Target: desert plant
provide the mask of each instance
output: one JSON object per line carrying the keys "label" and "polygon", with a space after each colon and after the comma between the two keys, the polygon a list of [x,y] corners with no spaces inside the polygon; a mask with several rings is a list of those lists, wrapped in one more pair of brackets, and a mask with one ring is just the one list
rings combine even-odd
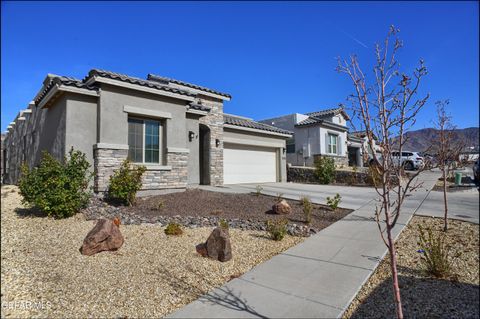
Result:
{"label": "desert plant", "polygon": [[22,202],[31,206],[35,207],[44,212],[49,216],[57,218],[65,218],[73,215],[86,205],[91,194],[89,190],[89,185],[92,175],[89,171],[90,165],[87,160],[85,154],[72,148],[62,162],[57,160],[47,152],[43,152],[41,161],[38,167],[31,169],[25,165],[22,166],[22,173],[19,185],[20,192],[23,197]]}
{"label": "desert plant", "polygon": [[166,227],[164,231],[166,235],[171,235],[175,236],[182,235],[183,233],[183,231],[180,225],[176,223],[169,223]]}
{"label": "desert plant", "polygon": [[357,184],[357,179],[358,169],[356,165],[355,164],[352,168],[352,172],[350,180],[350,184],[353,185]]}
{"label": "desert plant", "polygon": [[276,241],[280,241],[284,238],[287,233],[287,228],[288,220],[284,219],[279,219],[281,220],[267,220],[266,223],[266,229],[267,231],[270,235],[272,239]]}
{"label": "desert plant", "polygon": [[309,197],[307,196],[302,196],[301,201],[302,202],[302,206],[305,217],[306,224],[311,225],[312,215],[313,206],[311,201]]}
{"label": "desert plant", "polygon": [[120,202],[126,205],[130,206],[134,204],[136,197],[136,193],[141,189],[142,183],[142,176],[146,169],[145,166],[132,166],[130,160],[124,160],[121,165],[110,178],[110,182],[107,195],[109,199]]}
{"label": "desert plant", "polygon": [[157,209],[160,210],[162,210],[164,208],[165,204],[166,203],[162,200],[160,200],[157,205]]}
{"label": "desert plant", "polygon": [[338,207],[338,206],[341,201],[341,195],[337,193],[333,198],[329,197],[325,198],[327,199],[327,204],[334,212]]}
{"label": "desert plant", "polygon": [[229,228],[229,223],[224,219],[220,219],[218,223],[218,226],[223,229],[228,230]]}
{"label": "desert plant", "polygon": [[315,175],[321,184],[329,184],[334,181],[335,173],[335,166],[333,158],[327,157],[319,157],[315,162]]}
{"label": "desert plant", "polygon": [[379,172],[379,168],[375,165],[377,164],[373,164],[369,166],[368,167],[367,183],[371,185],[376,187],[380,185],[381,181],[381,175]]}
{"label": "desert plant", "polygon": [[284,195],[283,193],[277,193],[276,197],[276,201],[279,202],[281,201]]}
{"label": "desert plant", "polygon": [[256,195],[257,197],[260,196],[262,191],[263,191],[263,187],[259,185],[257,185],[256,188]]}
{"label": "desert plant", "polygon": [[[424,229],[420,224],[418,228],[419,234],[418,246],[421,248],[417,251],[422,254],[421,261],[426,272],[430,275],[440,278],[446,277],[451,273],[451,269],[453,262],[453,258],[450,257],[450,249],[445,243],[446,235],[442,233],[435,235],[432,229],[428,227]],[[458,257],[459,253],[453,257]]]}

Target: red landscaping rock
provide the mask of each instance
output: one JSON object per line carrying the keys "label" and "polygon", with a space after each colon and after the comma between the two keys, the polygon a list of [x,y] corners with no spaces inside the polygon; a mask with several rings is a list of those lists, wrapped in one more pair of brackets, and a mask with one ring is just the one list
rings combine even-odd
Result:
{"label": "red landscaping rock", "polygon": [[79,251],[84,255],[90,256],[102,251],[114,251],[119,249],[124,243],[124,239],[119,229],[119,220],[115,219],[115,220],[100,219],[96,224],[92,230],[87,234]]}
{"label": "red landscaping rock", "polygon": [[212,231],[206,242],[207,243],[197,245],[196,248],[197,252],[204,257],[207,256],[210,258],[224,262],[229,261],[232,257],[231,244],[228,230],[218,227]]}
{"label": "red landscaping rock", "polygon": [[287,214],[291,213],[292,210],[290,205],[288,204],[286,200],[281,200],[272,206],[272,211],[277,214]]}

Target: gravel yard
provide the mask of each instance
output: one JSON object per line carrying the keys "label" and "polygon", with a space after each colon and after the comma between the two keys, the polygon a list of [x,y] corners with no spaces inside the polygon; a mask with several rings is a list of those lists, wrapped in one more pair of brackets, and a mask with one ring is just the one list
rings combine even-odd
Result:
{"label": "gravel yard", "polygon": [[[443,226],[443,219],[423,217],[414,217],[397,242],[399,279],[400,283],[404,315],[407,318],[476,318],[480,317],[479,308],[479,225],[455,220],[449,220],[448,243],[451,247],[451,253],[462,252],[461,256],[455,260],[453,268],[454,272],[449,278],[445,279],[432,278],[421,271],[419,248],[417,244],[419,224],[431,227],[437,232],[441,231]],[[344,314],[344,318],[393,318],[395,314],[388,256],[386,256],[377,269],[363,287]]]}
{"label": "gravel yard", "polygon": [[[207,191],[195,189],[187,190],[188,191],[155,196],[137,200],[134,207],[121,208],[128,213],[146,216],[148,218],[152,218],[159,215],[166,216],[196,216],[209,217],[214,216],[228,220],[234,219],[249,220],[253,220],[263,222],[269,219],[278,219],[287,218],[290,223],[305,225],[305,216],[303,212],[303,207],[299,201],[291,200],[287,200],[293,211],[287,215],[279,215],[275,214],[271,211],[272,205],[276,204],[277,198],[271,196],[251,194],[233,194]],[[334,212],[328,206],[313,204],[312,218],[312,222],[311,226],[318,231],[349,214],[353,210],[347,209],[339,208]]]}
{"label": "gravel yard", "polygon": [[[287,236],[281,243],[269,240],[265,232],[230,229],[233,257],[231,261],[223,263],[198,256],[194,246],[206,240],[212,228],[185,229],[185,233],[179,237],[167,237],[159,225],[121,225],[120,229],[125,239],[124,245],[118,252],[112,253],[105,252],[89,257],[80,254],[79,249],[86,234],[93,227],[94,222],[85,220],[82,214],[63,220],[57,220],[32,215],[21,209],[21,198],[15,186],[2,186],[1,229],[1,286],[2,318],[35,317],[161,317],[194,300],[204,293],[247,271],[252,267],[304,240],[300,237]],[[38,307],[24,307],[26,301],[34,303]]]}

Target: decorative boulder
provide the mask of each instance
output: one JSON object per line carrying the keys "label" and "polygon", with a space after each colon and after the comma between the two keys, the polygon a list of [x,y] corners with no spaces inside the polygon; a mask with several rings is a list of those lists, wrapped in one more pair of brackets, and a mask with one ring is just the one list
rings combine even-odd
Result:
{"label": "decorative boulder", "polygon": [[232,257],[231,244],[228,230],[224,229],[220,227],[216,227],[212,232],[208,238],[206,243],[197,245],[196,248],[197,252],[204,257],[207,256],[210,258],[224,262],[229,261]]}
{"label": "decorative boulder", "polygon": [[84,255],[90,256],[102,251],[114,251],[119,249],[124,243],[124,239],[119,229],[120,221],[117,217],[113,220],[101,219],[100,218],[92,230],[87,234],[79,251]]}
{"label": "decorative boulder", "polygon": [[277,214],[287,214],[291,213],[291,207],[287,202],[286,200],[281,200],[272,206],[272,211]]}

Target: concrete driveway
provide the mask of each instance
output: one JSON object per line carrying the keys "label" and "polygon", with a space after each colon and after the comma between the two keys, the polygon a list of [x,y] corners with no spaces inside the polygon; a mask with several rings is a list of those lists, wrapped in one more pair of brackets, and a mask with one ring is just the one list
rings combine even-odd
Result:
{"label": "concrete driveway", "polygon": [[377,194],[374,188],[368,187],[335,186],[331,185],[316,185],[308,184],[286,183],[264,183],[262,184],[244,184],[226,185],[222,188],[226,188],[231,191],[240,193],[255,192],[258,185],[262,187],[262,193],[268,195],[277,196],[281,193],[283,198],[298,200],[302,196],[309,196],[313,203],[326,204],[326,197],[334,197],[337,193],[341,195],[342,199],[340,206],[345,208],[354,209],[358,209],[377,197]]}

